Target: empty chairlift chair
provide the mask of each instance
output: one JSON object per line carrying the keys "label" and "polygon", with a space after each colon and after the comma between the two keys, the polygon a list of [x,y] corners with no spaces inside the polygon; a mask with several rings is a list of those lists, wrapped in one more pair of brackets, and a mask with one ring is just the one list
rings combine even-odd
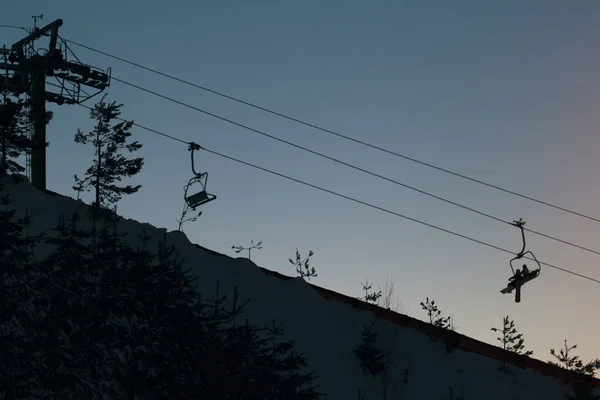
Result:
{"label": "empty chairlift chair", "polygon": [[191,142],[188,149],[191,153],[191,159],[192,171],[194,175],[189,181],[187,185],[184,188],[184,198],[187,205],[194,210],[198,207],[217,199],[216,195],[211,194],[206,191],[207,177],[207,173],[197,173],[195,169],[194,158],[194,150],[200,150],[200,146],[195,143]]}

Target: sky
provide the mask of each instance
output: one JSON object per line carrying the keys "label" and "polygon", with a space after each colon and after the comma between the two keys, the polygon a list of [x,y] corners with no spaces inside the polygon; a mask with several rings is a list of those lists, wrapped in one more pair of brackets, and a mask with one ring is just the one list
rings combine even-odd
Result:
{"label": "sky", "polygon": [[[31,27],[33,15],[45,15],[39,26],[63,18],[60,36],[375,145],[600,219],[600,190],[596,180],[600,164],[600,79],[600,3],[555,1],[445,2],[332,0],[327,2],[217,1],[141,2],[61,2],[1,0],[0,23]],[[500,294],[510,275],[510,255],[283,179],[201,151],[195,158],[198,169],[208,172],[208,190],[219,198],[204,207],[200,219],[183,227],[190,240],[209,248],[236,257],[231,245],[249,246],[251,240],[263,242],[263,249],[252,251],[252,260],[266,268],[294,276],[295,271],[288,258],[314,251],[311,261],[319,275],[310,282],[349,295],[360,296],[364,279],[376,285],[392,278],[404,313],[422,319],[427,317],[418,304],[427,297],[434,299],[444,314],[451,314],[461,333],[493,344],[503,316],[512,317],[537,359],[550,360],[549,348],[561,348],[565,339],[578,346],[578,353],[586,360],[600,356],[600,319],[594,309],[600,298],[599,284],[544,266],[540,278],[523,287],[522,302],[516,305],[513,296]],[[517,252],[522,244],[518,229],[348,168],[198,112],[112,81],[106,100],[123,103],[122,117],[208,148],[364,201]],[[371,149],[230,101],[75,46],[74,53],[85,63],[111,70],[113,76],[172,97],[202,109],[508,221],[524,218],[529,228],[600,251],[600,224]],[[136,128],[133,136],[143,144],[144,169],[134,181],[142,185],[140,192],[119,202],[120,215],[175,230],[183,202],[183,187],[193,175],[186,145]],[[90,164],[93,150],[72,141],[77,129],[90,130],[94,125],[84,107],[49,105],[56,115],[48,128],[47,188],[74,197],[73,174],[81,175]],[[528,247],[538,259],[600,280],[599,256],[536,235],[527,235]],[[25,31],[0,28],[0,44],[11,44],[24,36]]]}

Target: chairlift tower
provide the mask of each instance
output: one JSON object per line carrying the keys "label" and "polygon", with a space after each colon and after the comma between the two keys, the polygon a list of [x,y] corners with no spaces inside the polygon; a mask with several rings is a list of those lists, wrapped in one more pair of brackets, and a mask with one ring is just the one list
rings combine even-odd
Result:
{"label": "chairlift tower", "polygon": [[[32,177],[32,154],[29,150],[26,154],[26,175],[31,181]],[[26,115],[31,115],[31,98],[28,93],[25,93],[25,109]],[[30,43],[32,44],[25,49],[25,57],[29,58],[35,55],[35,43]],[[28,137],[32,140],[34,135],[34,125],[31,118],[26,128]],[[33,25],[33,33],[38,27],[38,19],[43,20],[43,14],[39,15],[33,15],[32,18],[34,22]]]}
{"label": "chairlift tower", "polygon": [[[47,119],[46,102],[71,105],[80,104],[104,91],[110,84],[110,68],[103,70],[82,63],[71,50],[65,41],[59,37],[58,32],[63,23],[61,18],[41,28],[37,28],[37,19],[44,16],[34,16],[34,27],[26,37],[16,42],[8,49],[5,45],[0,51],[0,71],[0,85],[16,96],[25,95],[28,100],[30,123],[30,135],[33,145],[28,155],[28,175],[33,185],[41,189],[46,189],[46,125]],[[47,48],[36,48],[35,43],[43,37],[50,38]],[[93,93],[88,93],[86,87]]]}

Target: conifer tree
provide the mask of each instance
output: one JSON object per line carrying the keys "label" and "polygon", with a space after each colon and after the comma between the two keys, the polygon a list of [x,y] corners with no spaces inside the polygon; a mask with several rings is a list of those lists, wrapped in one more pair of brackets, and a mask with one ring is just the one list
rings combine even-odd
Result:
{"label": "conifer tree", "polygon": [[360,364],[362,371],[374,377],[380,374],[385,368],[383,353],[379,345],[380,338],[378,332],[374,330],[374,321],[369,325],[363,326],[363,330],[361,333],[362,341],[353,352]]}
{"label": "conifer tree", "polygon": [[406,356],[397,342],[397,337],[395,332],[379,328],[375,329],[375,320],[369,325],[364,325],[362,333],[362,342],[354,349],[354,354],[359,362],[363,371],[378,381],[379,385],[380,399],[385,400],[393,399],[397,394],[397,386],[402,383],[407,384],[410,377],[413,373],[411,366],[411,360],[406,360]]}
{"label": "conifer tree", "polygon": [[[95,105],[90,114],[91,119],[96,120],[96,125],[92,131],[84,134],[80,129],[75,136],[75,142],[83,144],[91,143],[95,148],[93,164],[86,170],[83,179],[75,175],[75,190],[79,192],[93,190],[95,194],[95,207],[96,217],[102,207],[107,207],[119,201],[123,196],[135,193],[140,189],[142,185],[118,185],[123,178],[131,177],[139,173],[143,166],[143,157],[129,159],[120,153],[126,150],[131,153],[138,150],[143,146],[136,141],[129,143],[128,140],[132,135],[130,131],[134,121],[123,122],[120,117],[122,105],[115,102],[105,103],[104,98]],[[115,120],[121,121],[113,125]]]}
{"label": "conifer tree", "polygon": [[595,387],[591,381],[597,371],[600,370],[600,359],[595,359],[587,363],[583,362],[578,355],[571,354],[571,351],[577,348],[576,344],[569,347],[567,340],[564,340],[564,348],[557,353],[554,348],[550,350],[551,355],[558,361],[549,361],[550,364],[575,372],[575,377],[570,383],[573,390],[573,394],[566,394],[565,397],[570,400],[593,400],[600,399],[600,397],[593,394]]}
{"label": "conifer tree", "polygon": [[9,207],[10,203],[10,198],[8,193],[4,191],[4,184],[0,182],[0,265],[3,267],[0,269],[3,279],[5,273],[11,271],[13,265],[17,263],[23,255],[15,250],[23,246],[23,241],[21,237],[23,226],[14,221],[16,210]]}
{"label": "conifer tree", "polygon": [[[240,320],[247,301],[240,301],[238,290],[234,288],[232,302],[228,304],[217,283],[217,295],[207,298],[202,296],[165,235],[153,254],[147,244],[134,249],[123,242],[113,222],[98,231],[96,248],[90,247],[92,233],[82,228],[77,214],[62,218],[45,240],[54,250],[46,259],[38,261],[27,255],[29,243],[21,240],[28,221],[12,219],[15,211],[0,209],[0,270],[5,278],[0,283],[0,305],[4,314],[0,324],[0,338],[12,345],[0,353],[0,387],[9,398],[64,399],[87,398],[138,398],[142,399],[195,398],[254,400],[258,398],[269,400],[314,400],[322,397],[316,390],[314,372],[306,372],[307,357],[294,351],[294,342],[279,339],[283,333],[281,326],[273,323],[270,329],[262,329]],[[149,241],[150,235],[141,235],[142,241]],[[28,280],[23,274],[29,269]]]}
{"label": "conifer tree", "polygon": [[303,353],[299,353],[294,350],[295,344],[294,340],[281,341],[277,339],[285,334],[282,326],[273,320],[270,327],[265,327],[271,346],[268,354],[275,366],[274,373],[274,380],[275,380],[273,400],[280,399],[314,399],[320,397],[320,394],[315,391],[317,386],[312,384],[315,377],[315,371],[304,373],[300,371],[307,367],[307,359]]}
{"label": "conifer tree", "polygon": [[[42,369],[37,373],[40,386],[52,388],[49,396],[67,398],[77,392],[78,396],[90,397],[106,395],[116,396],[120,390],[114,386],[112,368],[107,352],[115,335],[103,325],[106,315],[102,307],[104,294],[99,285],[103,271],[98,266],[93,256],[94,252],[89,245],[90,232],[79,227],[79,215],[75,212],[71,217],[61,216],[56,227],[50,233],[45,241],[55,249],[42,264],[45,266],[47,283],[46,292],[51,304],[36,330],[47,340],[36,343],[37,351],[52,361],[56,373],[48,373]],[[62,348],[61,352],[53,354],[53,347]]]}
{"label": "conifer tree", "polygon": [[365,284],[361,284],[363,290],[364,290],[365,294],[364,296],[359,298],[359,300],[362,300],[368,303],[370,302],[371,303],[378,304],[380,299],[382,296],[382,291],[380,290],[376,292],[373,292],[369,293],[369,291],[372,287],[372,284],[369,284],[367,280],[365,280]]}
{"label": "conifer tree", "polygon": [[4,93],[3,101],[0,105],[0,176],[24,172],[25,168],[18,162],[18,158],[24,155],[31,150],[32,143],[28,136],[27,129],[26,103],[20,99],[13,100]]}
{"label": "conifer tree", "polygon": [[533,351],[527,350],[526,352],[525,350],[523,334],[518,332],[515,327],[514,321],[509,318],[509,316],[503,317],[503,328],[498,328],[492,327],[491,330],[495,332],[499,332],[501,336],[496,339],[502,344],[503,349],[508,351],[527,356],[533,355]]}
{"label": "conifer tree", "polygon": [[0,181],[0,310],[2,314],[0,321],[0,343],[11,343],[0,351],[0,386],[8,398],[25,398],[31,394],[30,387],[30,382],[34,375],[31,367],[34,360],[31,352],[30,335],[25,335],[25,331],[31,333],[38,315],[37,307],[43,306],[37,301],[32,301],[32,294],[39,291],[37,265],[28,250],[30,244],[25,231],[26,221],[21,218],[16,218],[16,211],[10,207],[9,195],[5,191],[3,185]]}
{"label": "conifer tree", "polygon": [[423,310],[427,312],[428,317],[431,324],[445,329],[449,329],[450,325],[451,317],[443,317],[441,312],[436,304],[434,300],[430,300],[427,296],[426,302],[421,302],[420,304]]}
{"label": "conifer tree", "polygon": [[[496,339],[502,344],[502,348],[507,351],[522,355],[529,356],[533,354],[533,351],[525,350],[523,334],[518,332],[515,327],[514,321],[509,318],[509,316],[503,317],[503,324],[502,328],[491,327],[492,331],[500,333],[500,336]],[[508,365],[505,359],[499,369],[502,371],[508,371]]]}
{"label": "conifer tree", "polygon": [[[114,361],[122,372],[118,379],[120,386],[124,388],[128,398],[166,398],[179,397],[184,398],[182,392],[185,386],[181,380],[193,383],[190,359],[198,356],[198,340],[202,343],[202,321],[194,316],[192,306],[195,300],[196,292],[193,281],[182,268],[183,263],[174,252],[174,248],[168,245],[165,235],[159,244],[158,251],[154,254],[147,250],[139,249],[135,250],[127,246],[119,246],[114,263],[105,262],[108,271],[100,285],[105,294],[103,310],[106,310],[107,324],[119,339],[118,354]],[[112,253],[108,252],[100,256],[99,261]],[[196,341],[191,337],[194,332],[198,335]]]}

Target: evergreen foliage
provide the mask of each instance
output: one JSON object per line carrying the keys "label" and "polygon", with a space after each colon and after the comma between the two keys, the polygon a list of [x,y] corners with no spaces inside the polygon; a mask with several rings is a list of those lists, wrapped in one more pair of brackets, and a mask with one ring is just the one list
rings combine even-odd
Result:
{"label": "evergreen foliage", "polygon": [[600,370],[600,359],[595,359],[587,363],[583,362],[578,355],[574,355],[569,352],[577,348],[577,344],[569,346],[566,339],[564,340],[564,348],[557,353],[554,348],[550,350],[551,355],[558,361],[549,361],[550,364],[575,372],[575,377],[570,383],[573,390],[573,394],[568,394],[564,396],[570,400],[593,400],[600,399],[600,396],[593,395],[594,387],[591,381],[595,375],[596,371]]}
{"label": "evergreen foliage", "polygon": [[[396,335],[381,329],[375,329],[376,320],[370,324],[364,325],[361,334],[361,341],[353,352],[359,363],[363,372],[377,380],[379,388],[379,397],[383,400],[396,398],[398,385],[401,383],[407,384],[410,377],[413,373],[411,366],[411,360],[406,361],[405,355],[403,351],[398,345]],[[360,390],[359,397],[364,397]]]}
{"label": "evergreen foliage", "polygon": [[95,194],[95,209],[96,213],[103,207],[107,208],[116,203],[125,195],[136,193],[142,185],[118,185],[123,178],[131,177],[139,173],[143,166],[143,157],[128,159],[121,153],[125,150],[131,153],[138,150],[143,146],[136,141],[128,143],[131,134],[130,130],[133,125],[133,121],[119,122],[111,126],[114,120],[120,120],[122,104],[116,104],[116,102],[106,103],[102,98],[90,112],[90,118],[96,121],[96,125],[92,131],[84,133],[79,129],[75,136],[75,143],[85,144],[91,143],[95,148],[93,164],[86,170],[83,179],[75,175],[75,190],[79,192],[93,190]]}
{"label": "evergreen foliage", "polygon": [[353,352],[358,360],[363,371],[364,372],[374,377],[380,374],[385,368],[383,353],[379,345],[380,341],[380,337],[378,332],[374,330],[374,321],[369,325],[363,326],[363,330],[361,333],[362,341]]}
{"label": "evergreen foliage", "polygon": [[503,324],[502,328],[498,328],[492,327],[491,330],[495,332],[499,332],[501,336],[496,339],[502,344],[503,349],[508,351],[527,356],[533,355],[533,351],[525,350],[523,334],[518,332],[515,327],[514,321],[509,318],[509,316],[503,317]]}
{"label": "evergreen foliage", "polygon": [[[7,398],[65,399],[98,398],[163,399],[296,399],[309,400],[323,397],[316,391],[314,371],[307,373],[307,358],[294,350],[294,341],[280,340],[284,330],[274,321],[270,327],[260,328],[242,320],[243,309],[248,301],[240,302],[236,287],[231,302],[221,293],[217,282],[216,296],[204,297],[198,293],[194,281],[183,267],[183,263],[164,237],[154,253],[146,243],[151,239],[146,235],[141,235],[142,245],[135,249],[127,245],[117,233],[116,220],[99,228],[94,249],[92,234],[83,228],[79,214],[60,218],[55,228],[46,235],[29,237],[25,232],[30,221],[27,217],[18,220],[5,199],[0,210],[0,308],[3,317],[0,321],[0,393]],[[31,240],[44,242],[54,248],[47,258],[36,260],[31,251]]]}
{"label": "evergreen foliage", "polygon": [[359,300],[372,303],[377,304],[379,305],[379,301],[382,296],[382,291],[380,290],[376,292],[373,292],[369,293],[369,289],[370,291],[372,287],[372,284],[369,284],[367,280],[365,280],[365,283],[361,285],[365,293],[365,296],[359,298]]}
{"label": "evergreen foliage", "polygon": [[32,142],[29,138],[27,130],[27,123],[26,104],[24,100],[20,99],[13,100],[5,94],[3,101],[0,105],[0,176],[23,173],[26,169],[19,163],[18,159],[30,151],[32,146]]}
{"label": "evergreen foliage", "polygon": [[[525,350],[523,334],[518,332],[515,327],[514,321],[509,318],[509,316],[503,317],[503,324],[502,328],[498,328],[492,327],[491,330],[500,334],[500,336],[496,339],[501,343],[504,350],[518,354],[529,356],[533,354],[533,351]],[[500,370],[504,371],[508,371],[508,366],[505,360],[500,367]]]}
{"label": "evergreen foliage", "polygon": [[421,302],[420,304],[423,310],[427,312],[428,317],[431,324],[445,329],[449,329],[451,325],[451,316],[443,317],[441,312],[436,304],[434,300],[430,300],[427,296],[426,302]]}
{"label": "evergreen foliage", "polygon": [[[430,324],[450,331],[444,335],[443,341],[445,345],[447,353],[453,353],[460,343],[460,339],[458,335],[455,331],[455,328],[453,316],[444,317],[433,299],[432,301],[427,297],[425,302],[420,302],[421,307],[427,314]],[[430,339],[434,341],[438,341],[438,336],[432,333],[430,335]]]}

